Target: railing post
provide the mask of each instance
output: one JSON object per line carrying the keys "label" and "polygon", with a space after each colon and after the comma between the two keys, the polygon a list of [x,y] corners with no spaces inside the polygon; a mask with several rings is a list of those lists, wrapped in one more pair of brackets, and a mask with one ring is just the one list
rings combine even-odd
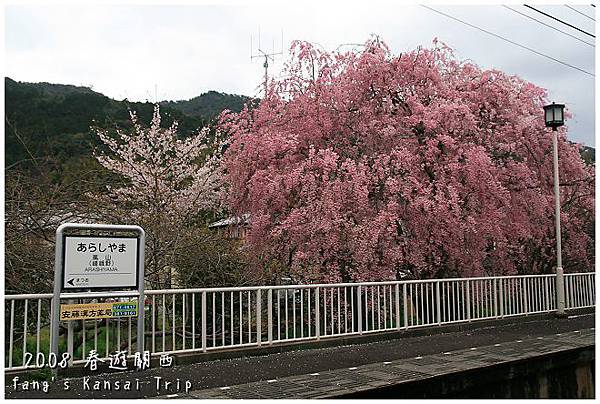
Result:
{"label": "railing post", "polygon": [[470,310],[471,306],[470,293],[470,282],[467,278],[466,283],[466,307],[467,319],[470,323],[471,319],[471,314]]}
{"label": "railing post", "polygon": [[256,309],[257,313],[256,317],[257,321],[257,342],[258,346],[261,346],[262,342],[262,312],[261,303],[262,305],[261,296],[261,289],[257,289],[257,294]]}
{"label": "railing post", "polygon": [[[69,358],[68,363],[70,367],[71,365],[72,367],[74,358],[73,359],[74,351],[74,340],[73,342],[74,334],[74,322],[72,321],[68,321],[67,324],[67,351],[69,355]],[[74,304],[74,300],[70,300],[69,299],[68,304]]]}
{"label": "railing post", "polygon": [[320,287],[316,286],[315,299],[315,327],[316,337],[318,341],[320,338],[320,306],[319,302],[320,296]]}
{"label": "railing post", "polygon": [[363,286],[359,285],[357,290],[357,296],[358,316],[358,328],[359,334],[363,334],[362,317],[362,287]]}
{"label": "railing post", "polygon": [[404,320],[404,328],[408,330],[408,308],[407,289],[407,285],[405,282],[403,285],[403,308],[404,316],[403,314]]}
{"label": "railing post", "polygon": [[524,307],[525,315],[529,315],[529,286],[528,286],[530,278],[524,277],[523,280],[524,284],[524,288],[522,288],[522,292],[524,295]]}
{"label": "railing post", "polygon": [[[574,276],[570,276],[569,279],[569,284],[571,299],[571,308],[577,308],[578,306],[577,286],[576,281],[576,277]],[[564,308],[567,309],[567,307]]]}
{"label": "railing post", "polygon": [[579,290],[581,306],[585,308],[587,301],[587,294],[586,289],[585,276],[579,276],[580,280],[578,283],[580,291]]}
{"label": "railing post", "polygon": [[549,290],[548,283],[549,281],[547,276],[544,276],[544,302],[545,310],[543,311],[550,311],[550,306],[551,308],[550,301]]}
{"label": "railing post", "polygon": [[577,296],[579,299],[579,307],[581,307],[585,306],[585,290],[583,290],[583,277],[578,275],[575,279],[577,280],[575,287],[577,290]]}
{"label": "railing post", "polygon": [[594,276],[595,275],[591,274],[587,277],[589,278],[588,283],[588,285],[590,293],[590,306],[593,306],[594,304],[595,299],[593,298],[597,297],[594,295]]}
{"label": "railing post", "polygon": [[498,297],[497,282],[497,278],[493,278],[494,299],[494,312],[495,318],[498,318]]}
{"label": "railing post", "polygon": [[585,296],[585,300],[586,306],[589,306],[590,304],[591,297],[589,293],[589,280],[588,282],[589,276],[585,275],[583,277],[583,286],[585,293],[584,291]]}
{"label": "railing post", "polygon": [[573,280],[574,293],[577,304],[577,307],[582,307],[584,299],[582,291],[580,278],[579,276],[575,276],[574,275]]}
{"label": "railing post", "polygon": [[268,316],[268,341],[269,345],[271,345],[273,340],[273,329],[272,308],[272,289],[268,289],[268,300],[267,304]]}
{"label": "railing post", "polygon": [[400,298],[399,287],[399,283],[395,283],[395,293],[396,297],[395,304],[395,310],[396,316],[397,328],[399,331],[401,327],[400,314]]}
{"label": "railing post", "polygon": [[579,293],[578,291],[580,302],[580,307],[586,306],[585,305],[585,298],[584,281],[584,277],[582,276],[578,276],[577,288],[579,289]]}
{"label": "railing post", "polygon": [[440,281],[436,281],[436,303],[437,317],[437,321],[438,325],[441,325],[441,311],[440,292]]}
{"label": "railing post", "polygon": [[[571,303],[571,286],[570,277],[561,277],[562,284],[560,286],[563,290],[563,296],[565,296],[565,309],[570,308],[572,304]],[[555,288],[557,312],[558,314],[558,307],[559,307],[558,303],[559,297],[558,298],[559,293],[558,288],[559,290],[559,278],[555,275]]]}
{"label": "railing post", "polygon": [[10,323],[9,346],[9,350],[8,354],[9,360],[8,367],[11,368],[12,366],[13,360],[12,362],[13,352],[14,330],[14,312],[15,300],[11,298],[11,306]]}
{"label": "railing post", "polygon": [[581,307],[582,306],[586,306],[586,301],[585,280],[585,276],[580,276],[580,281],[578,282],[580,290]]}
{"label": "railing post", "polygon": [[587,306],[589,305],[589,301],[590,299],[588,283],[587,281],[588,277],[587,275],[582,275],[582,288],[584,305]]}
{"label": "railing post", "polygon": [[[23,352],[22,365],[25,365],[26,360],[27,346],[27,340],[28,312],[28,303],[29,299],[25,299],[24,302],[24,316],[23,325],[24,323],[23,332]],[[85,338],[85,333],[84,336]]]}
{"label": "railing post", "polygon": [[501,318],[504,318],[504,281],[501,277],[500,280],[500,285],[499,289],[500,295],[500,314]]}
{"label": "railing post", "polygon": [[206,331],[206,291],[202,291],[201,301],[202,323],[201,334],[202,332],[202,352],[206,352],[207,348],[207,344],[206,342],[207,338]]}
{"label": "railing post", "polygon": [[581,276],[580,286],[581,290],[580,295],[581,293],[581,298],[582,306],[586,306],[587,304],[587,297],[586,284],[585,280],[586,278],[585,276]]}

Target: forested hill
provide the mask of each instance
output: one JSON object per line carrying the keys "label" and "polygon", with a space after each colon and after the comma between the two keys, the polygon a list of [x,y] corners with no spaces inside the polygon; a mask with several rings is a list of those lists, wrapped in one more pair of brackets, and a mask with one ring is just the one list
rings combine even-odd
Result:
{"label": "forested hill", "polygon": [[[131,102],[127,100],[117,101],[86,87],[59,84],[18,82],[5,77],[5,167],[18,166],[23,169],[31,168],[37,160],[51,158],[57,167],[57,175],[61,175],[61,171],[91,164],[92,151],[98,140],[90,130],[90,125],[128,127],[129,109],[136,111],[146,125],[150,120],[153,108],[151,103]],[[214,92],[212,91],[187,101],[162,102],[161,114],[166,125],[175,118],[179,122],[179,132],[184,136],[205,125],[225,108],[236,112],[241,110],[247,97]]]}
{"label": "forested hill", "polygon": [[595,162],[595,149],[591,147],[586,146],[582,146],[580,150],[580,153],[582,157],[587,164],[594,164]]}
{"label": "forested hill", "polygon": [[188,100],[176,101],[164,101],[160,102],[160,106],[165,106],[182,111],[186,115],[212,118],[218,116],[223,110],[227,109],[238,112],[242,109],[244,105],[250,98],[245,96],[221,93],[214,91],[210,91],[201,95]]}

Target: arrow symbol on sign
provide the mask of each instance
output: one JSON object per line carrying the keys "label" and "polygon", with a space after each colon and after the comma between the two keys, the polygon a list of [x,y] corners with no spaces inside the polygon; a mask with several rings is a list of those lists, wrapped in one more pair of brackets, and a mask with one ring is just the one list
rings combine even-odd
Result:
{"label": "arrow symbol on sign", "polygon": [[66,282],[72,286],[74,286],[74,279],[76,278],[73,278],[68,281]]}

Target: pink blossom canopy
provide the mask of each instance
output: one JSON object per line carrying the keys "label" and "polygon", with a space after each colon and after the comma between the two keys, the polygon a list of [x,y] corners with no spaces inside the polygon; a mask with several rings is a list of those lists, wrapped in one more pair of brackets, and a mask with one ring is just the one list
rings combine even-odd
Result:
{"label": "pink blossom canopy", "polygon": [[[301,279],[326,281],[394,279],[406,275],[416,278],[550,272],[555,261],[551,132],[544,127],[542,106],[546,101],[546,90],[497,70],[483,70],[471,63],[456,60],[448,48],[434,41],[434,47],[393,55],[384,43],[377,39],[367,42],[363,52],[327,53],[301,41],[292,45],[292,61],[286,66],[285,79],[274,81],[266,98],[256,108],[222,116],[221,125],[232,136],[225,163],[231,208],[238,214],[251,213],[252,226],[247,237],[256,267],[275,259]],[[593,168],[586,166],[579,155],[578,146],[567,142],[565,127],[559,129],[559,141],[564,259],[566,268],[588,269],[594,253],[588,230],[594,219]]]}

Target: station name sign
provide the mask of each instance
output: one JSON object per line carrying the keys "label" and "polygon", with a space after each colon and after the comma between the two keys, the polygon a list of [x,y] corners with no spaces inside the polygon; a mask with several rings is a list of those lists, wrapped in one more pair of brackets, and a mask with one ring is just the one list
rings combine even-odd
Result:
{"label": "station name sign", "polygon": [[[137,336],[144,335],[144,278],[145,232],[142,227],[135,225],[80,223],[63,223],[56,230],[54,277],[54,290],[51,309],[50,344],[50,353],[58,357],[59,353],[60,322],[68,322],[71,331],[74,324],[72,320],[106,319],[107,323],[112,319],[137,317]],[[136,346],[137,352],[144,352],[144,338],[137,338]]]}
{"label": "station name sign", "polygon": [[62,290],[77,289],[91,289],[134,288],[138,287],[139,250],[138,237],[71,236],[65,236],[64,243],[64,267],[62,283]]}

